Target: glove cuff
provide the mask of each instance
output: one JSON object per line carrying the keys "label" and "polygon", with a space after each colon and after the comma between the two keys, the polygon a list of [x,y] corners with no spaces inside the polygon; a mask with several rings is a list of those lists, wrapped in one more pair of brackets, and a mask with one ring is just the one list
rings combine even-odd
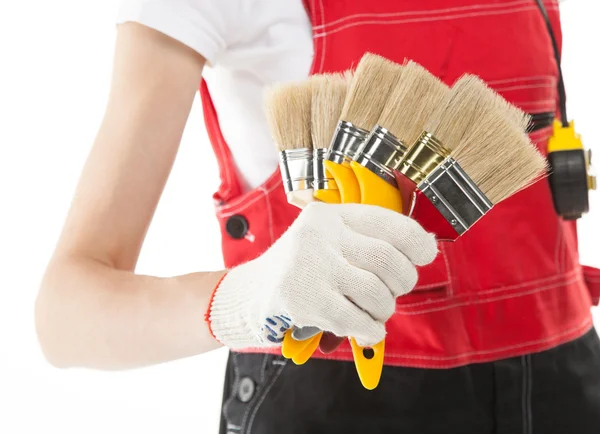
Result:
{"label": "glove cuff", "polygon": [[210,331],[217,341],[232,349],[242,349],[257,346],[257,337],[249,325],[248,317],[249,309],[253,296],[250,283],[239,268],[230,271],[223,276],[213,291],[205,317]]}

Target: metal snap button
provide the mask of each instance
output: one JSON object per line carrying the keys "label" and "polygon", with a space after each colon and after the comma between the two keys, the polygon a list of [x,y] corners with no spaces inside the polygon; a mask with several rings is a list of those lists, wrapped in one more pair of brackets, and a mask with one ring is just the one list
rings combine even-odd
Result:
{"label": "metal snap button", "polygon": [[232,215],[227,219],[225,228],[227,232],[232,238],[237,239],[241,239],[245,237],[248,231],[249,225],[247,220],[244,216],[240,215]]}
{"label": "metal snap button", "polygon": [[240,381],[238,389],[238,397],[241,402],[247,402],[251,400],[255,390],[255,385],[252,379],[248,377],[243,377]]}

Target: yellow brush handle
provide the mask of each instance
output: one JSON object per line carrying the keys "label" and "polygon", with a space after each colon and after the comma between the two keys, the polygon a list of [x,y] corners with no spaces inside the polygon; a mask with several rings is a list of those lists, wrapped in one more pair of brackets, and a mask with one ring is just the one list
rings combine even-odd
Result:
{"label": "yellow brush handle", "polygon": [[[360,188],[352,168],[346,165],[342,165],[328,161],[324,162],[328,174],[335,180],[339,190],[318,190],[314,192],[315,198],[326,203],[360,203]],[[311,338],[301,341],[293,339],[292,334],[292,330],[289,330],[284,337],[282,348],[282,355],[287,358],[292,360],[299,365],[305,363],[312,355],[318,346],[322,335],[322,332]]]}
{"label": "yellow brush handle", "polygon": [[313,337],[314,338],[307,339],[308,343],[303,350],[299,352],[292,357],[292,361],[297,365],[301,365],[308,361],[318,347],[322,336],[324,332],[320,332],[320,333]]}
{"label": "yellow brush handle", "polygon": [[331,162],[332,161],[324,161],[324,165],[335,181],[338,187],[340,196],[340,203],[360,203],[361,199],[360,192],[360,188],[357,180],[351,167]]}
{"label": "yellow brush handle", "polygon": [[368,169],[353,161],[351,167],[356,177],[360,190],[362,204],[375,205],[383,207],[402,214],[402,199],[400,190],[386,182],[378,176]]}
{"label": "yellow brush handle", "polygon": [[385,340],[383,340],[371,348],[373,355],[370,359],[365,356],[365,348],[359,346],[355,339],[351,337],[350,341],[356,368],[361,382],[364,387],[369,390],[375,389],[379,383],[383,367],[384,358]]}
{"label": "yellow brush handle", "polygon": [[320,340],[320,333],[311,338],[304,340],[297,340],[292,337],[292,331],[291,329],[286,332],[282,345],[282,355],[288,359],[292,359],[301,354],[304,350],[313,346],[316,339],[317,347]]}
{"label": "yellow brush handle", "polygon": [[[355,175],[360,188],[361,196],[361,203],[380,206],[397,212],[402,213],[402,199],[400,190],[394,187],[366,168],[356,162],[352,162],[351,167]],[[365,348],[359,346],[352,337],[351,342],[354,360],[360,380],[365,388],[371,390],[378,386],[383,368],[384,357],[385,339],[371,348],[373,354],[371,358],[368,358],[365,353]]]}

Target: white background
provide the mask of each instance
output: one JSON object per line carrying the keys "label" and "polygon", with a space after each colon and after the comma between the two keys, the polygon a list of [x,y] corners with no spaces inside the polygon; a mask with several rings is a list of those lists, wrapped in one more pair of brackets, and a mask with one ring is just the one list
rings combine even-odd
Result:
{"label": "white background", "polygon": [[[33,302],[44,267],[53,249],[82,166],[99,125],[107,97],[115,32],[114,19],[118,1],[33,0],[0,2],[0,398],[0,433],[148,433],[217,433],[226,350],[160,366],[128,372],[108,373],[80,370],[57,371],[45,363],[38,348],[33,327]],[[213,213],[211,195],[218,185],[218,173],[203,127],[200,104],[196,100],[183,140],[181,150],[144,246],[138,268],[139,273],[167,276],[221,267],[218,228]],[[562,4],[564,34],[564,65],[571,115],[588,146],[600,153],[600,88],[597,57],[600,38],[598,1],[591,0],[570,0]],[[582,262],[600,267],[599,239],[600,201],[598,192],[592,200],[593,211],[580,224]],[[596,311],[596,323],[600,325],[600,314]]]}

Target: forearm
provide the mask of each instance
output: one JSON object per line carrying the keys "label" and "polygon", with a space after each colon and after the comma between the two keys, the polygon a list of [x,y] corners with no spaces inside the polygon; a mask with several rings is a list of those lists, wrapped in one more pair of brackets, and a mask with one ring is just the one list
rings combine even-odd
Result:
{"label": "forearm", "polygon": [[64,258],[54,260],[49,266],[36,303],[36,326],[42,348],[48,360],[54,365],[60,367],[84,367],[108,370],[126,369],[150,365],[190,356],[209,351],[220,346],[210,333],[204,318],[212,291],[224,272],[197,273],[171,278],[157,278],[114,269],[102,263],[87,258]]}

